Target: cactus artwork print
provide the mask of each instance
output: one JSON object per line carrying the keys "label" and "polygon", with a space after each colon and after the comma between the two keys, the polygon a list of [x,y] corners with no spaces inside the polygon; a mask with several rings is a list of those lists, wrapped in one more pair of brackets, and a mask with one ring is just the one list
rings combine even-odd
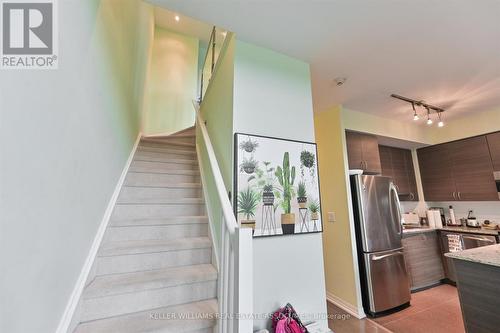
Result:
{"label": "cactus artwork print", "polygon": [[322,232],[322,226],[317,152],[315,143],[305,142],[241,133],[236,133],[234,139],[234,189],[233,193],[234,212],[241,228],[252,228],[253,236],[258,237],[303,234],[301,233]]}

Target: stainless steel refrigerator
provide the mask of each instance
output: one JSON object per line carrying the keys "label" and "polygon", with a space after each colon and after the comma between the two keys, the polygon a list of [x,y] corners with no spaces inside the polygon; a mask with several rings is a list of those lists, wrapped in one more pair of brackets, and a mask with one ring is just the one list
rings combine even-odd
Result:
{"label": "stainless steel refrigerator", "polygon": [[366,175],[351,175],[351,192],[352,192],[358,255],[358,261],[360,270],[363,301],[363,306],[367,314],[375,316],[394,311],[409,305],[410,299],[410,291],[409,280],[405,264],[402,245],[402,215],[397,190],[390,177]]}

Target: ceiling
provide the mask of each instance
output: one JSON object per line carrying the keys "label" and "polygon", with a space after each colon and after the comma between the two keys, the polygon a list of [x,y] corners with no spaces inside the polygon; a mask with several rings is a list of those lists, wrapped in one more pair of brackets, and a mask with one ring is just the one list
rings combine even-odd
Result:
{"label": "ceiling", "polygon": [[[381,0],[375,1],[363,0],[216,0],[212,1],[192,0],[149,0],[149,2],[169,8],[209,23],[224,27],[236,33],[239,39],[278,51],[311,64],[314,108],[316,113],[336,104],[343,104],[346,108],[401,120],[412,119],[412,111],[409,105],[389,97],[392,92],[448,109],[444,115],[445,119],[459,117],[465,114],[489,110],[500,106],[500,7],[500,1],[492,0]],[[346,83],[339,87],[334,82],[335,77],[347,77]]]}
{"label": "ceiling", "polygon": [[[211,35],[212,26],[201,21],[185,16],[173,11],[158,7],[154,7],[155,22],[156,26],[199,39],[202,44],[207,45]],[[174,20],[176,15],[180,17],[179,21]]]}

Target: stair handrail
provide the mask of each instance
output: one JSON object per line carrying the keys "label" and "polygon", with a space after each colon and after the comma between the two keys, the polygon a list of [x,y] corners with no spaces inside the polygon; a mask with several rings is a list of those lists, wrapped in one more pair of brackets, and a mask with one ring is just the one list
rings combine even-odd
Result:
{"label": "stair handrail", "polygon": [[[229,197],[226,192],[224,181],[220,170],[215,152],[204,120],[201,113],[199,104],[195,101],[193,102],[196,113],[196,127],[201,133],[203,144],[207,154],[210,167],[222,213],[221,217],[224,221],[220,225],[221,230],[219,242],[215,248],[219,274],[218,281],[218,298],[219,302],[218,333],[243,333],[252,332],[253,328],[253,256],[252,229],[242,228],[238,225]],[[200,162],[200,170],[204,170],[201,156],[197,156]],[[203,149],[197,144],[197,151]]]}
{"label": "stair handrail", "polygon": [[192,102],[196,111],[196,116],[206,148],[211,169],[221,206],[226,226],[231,235],[233,235],[238,227],[238,224],[234,215],[231,204],[228,197],[221,172],[217,160],[206,126],[205,122],[201,114],[199,104],[195,101]]}

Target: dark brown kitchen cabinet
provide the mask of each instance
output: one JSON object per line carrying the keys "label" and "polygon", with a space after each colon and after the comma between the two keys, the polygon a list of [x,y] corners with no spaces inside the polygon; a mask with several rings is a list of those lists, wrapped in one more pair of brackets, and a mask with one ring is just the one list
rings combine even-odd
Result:
{"label": "dark brown kitchen cabinet", "polygon": [[376,136],[372,135],[347,131],[346,134],[347,147],[349,166],[350,169],[362,169],[367,174],[381,174],[381,165],[378,146],[378,140]]}
{"label": "dark brown kitchen cabinet", "polygon": [[381,164],[382,168],[382,175],[392,177],[399,194],[400,200],[405,201],[418,201],[418,197],[417,190],[415,173],[411,150],[385,146],[379,146]]}
{"label": "dark brown kitchen cabinet", "polygon": [[425,201],[452,201],[456,200],[456,189],[453,176],[453,163],[451,157],[450,148],[449,144],[444,144],[440,145],[422,148],[417,150],[420,172]]}
{"label": "dark brown kitchen cabinet", "polygon": [[486,137],[484,135],[466,139],[424,148],[418,150],[418,155],[425,201],[498,201],[499,199],[493,176],[493,167]]}
{"label": "dark brown kitchen cabinet", "polygon": [[391,152],[391,147],[379,145],[379,149],[381,165],[381,175],[393,178],[393,170]]}
{"label": "dark brown kitchen cabinet", "polygon": [[439,245],[439,239],[436,231],[418,233],[403,233],[402,245],[407,269],[410,279],[410,287],[412,291],[432,286],[440,283],[441,280],[445,278]]}
{"label": "dark brown kitchen cabinet", "polygon": [[499,198],[493,174],[493,167],[486,137],[480,136],[450,143],[453,163],[453,175],[456,186],[456,196],[458,200],[467,201],[489,201],[493,200],[497,201]]}
{"label": "dark brown kitchen cabinet", "polygon": [[490,153],[493,164],[493,169],[496,171],[500,171],[500,132],[496,132],[498,133],[494,133],[487,135],[487,139]]}

